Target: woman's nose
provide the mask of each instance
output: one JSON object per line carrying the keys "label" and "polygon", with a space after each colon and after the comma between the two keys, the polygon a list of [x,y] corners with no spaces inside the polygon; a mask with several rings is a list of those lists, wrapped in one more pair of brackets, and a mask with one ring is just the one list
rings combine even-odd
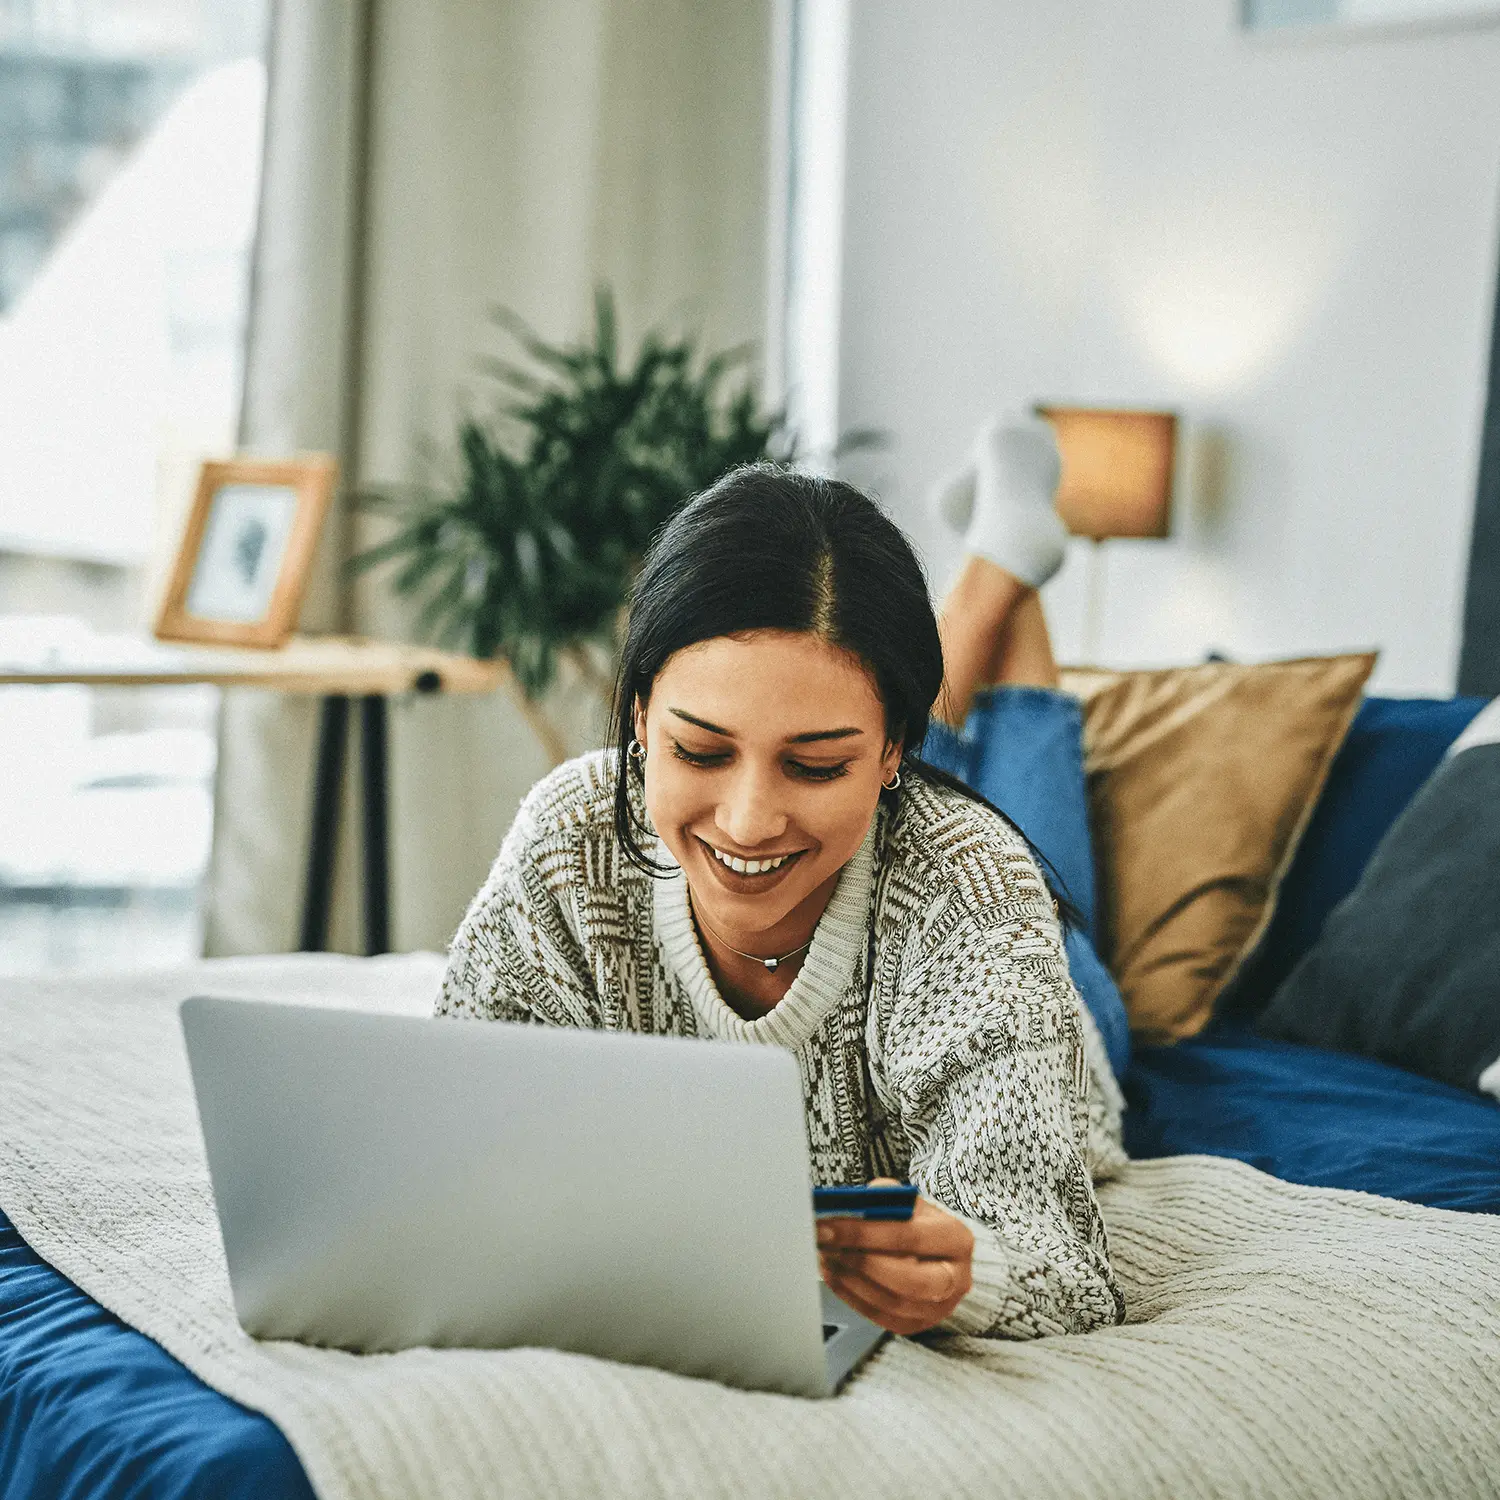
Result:
{"label": "woman's nose", "polygon": [[748,850],[782,837],[789,820],[784,811],[780,809],[770,787],[760,777],[750,774],[735,779],[716,808],[715,824],[726,837],[741,849]]}

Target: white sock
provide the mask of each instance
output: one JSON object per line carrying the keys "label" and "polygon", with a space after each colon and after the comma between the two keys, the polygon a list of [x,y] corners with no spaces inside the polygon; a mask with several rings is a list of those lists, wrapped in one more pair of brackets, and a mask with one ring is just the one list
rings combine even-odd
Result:
{"label": "white sock", "polygon": [[1039,419],[1026,422],[992,422],[978,437],[974,457],[975,484],[972,514],[965,532],[966,549],[991,560],[1034,589],[1052,577],[1063,563],[1067,532],[1053,505],[1061,470],[1059,450],[1051,425]]}
{"label": "white sock", "polygon": [[929,492],[926,503],[929,511],[951,529],[962,536],[967,530],[973,513],[976,481],[976,468],[971,458],[960,468],[943,479]]}

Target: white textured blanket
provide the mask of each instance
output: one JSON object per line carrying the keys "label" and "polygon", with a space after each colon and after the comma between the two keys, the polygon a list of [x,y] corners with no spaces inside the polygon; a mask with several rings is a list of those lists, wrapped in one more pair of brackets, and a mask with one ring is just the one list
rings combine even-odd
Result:
{"label": "white textured blanket", "polygon": [[942,1349],[893,1340],[834,1401],[736,1393],[708,1383],[547,1351],[411,1353],[361,1357],[248,1340],[234,1320],[174,1006],[198,990],[424,1012],[439,980],[437,958],[382,960],[294,959],[220,962],[153,976],[0,985],[0,1205],[45,1259],[219,1390],[270,1415],[288,1436],[323,1500],[351,1497],[758,1496],[1190,1497],[1203,1496],[1496,1496],[1500,1486],[1500,1221],[1279,1183],[1240,1164],[1199,1157],[1134,1164],[1101,1194],[1114,1258],[1129,1304],[1129,1322],[1118,1329],[1021,1345],[955,1340]]}

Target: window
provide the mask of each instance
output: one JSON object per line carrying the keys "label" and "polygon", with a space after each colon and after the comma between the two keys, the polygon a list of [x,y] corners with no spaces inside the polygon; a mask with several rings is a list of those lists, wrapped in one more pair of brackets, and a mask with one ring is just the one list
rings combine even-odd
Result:
{"label": "window", "polygon": [[[143,631],[201,458],[233,450],[264,117],[267,0],[0,0],[0,658],[31,660],[49,652],[65,660],[92,631]],[[215,694],[199,689],[97,691],[64,687],[0,689],[0,970],[175,961],[197,952],[199,894],[210,838]]]}

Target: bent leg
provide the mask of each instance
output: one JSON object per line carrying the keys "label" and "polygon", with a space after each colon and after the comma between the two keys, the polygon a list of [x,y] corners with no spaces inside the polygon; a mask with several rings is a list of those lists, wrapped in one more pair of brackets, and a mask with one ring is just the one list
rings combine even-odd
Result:
{"label": "bent leg", "polygon": [[1096,953],[1096,885],[1083,756],[1081,703],[1058,689],[1059,676],[1039,596],[988,559],[970,556],[945,602],[939,626],[944,645],[947,699],[923,746],[923,756],[962,780],[1006,813],[1046,859],[1049,881],[1077,908],[1082,924],[1068,927],[1063,938],[1072,977],[1099,1029],[1116,1076],[1124,1076],[1130,1053],[1128,1022],[1116,986]]}
{"label": "bent leg", "polygon": [[953,727],[963,727],[977,691],[998,682],[1056,688],[1058,673],[1039,597],[1019,579],[988,559],[970,554],[943,604],[939,620],[945,671],[943,689],[936,706],[939,718]]}
{"label": "bent leg", "polygon": [[1062,888],[1092,929],[1095,888],[1083,779],[1081,709],[1076,699],[1058,692],[1059,675],[1041,603],[1036,591],[990,560],[970,554],[945,600],[939,624],[944,653],[945,683],[938,707],[941,721],[930,734],[923,753],[1004,810],[1048,859]]}
{"label": "bent leg", "polygon": [[992,685],[1013,684],[1058,689],[1060,677],[1040,596],[1035,590],[1028,590],[1016,603],[996,655],[992,660],[987,680]]}

